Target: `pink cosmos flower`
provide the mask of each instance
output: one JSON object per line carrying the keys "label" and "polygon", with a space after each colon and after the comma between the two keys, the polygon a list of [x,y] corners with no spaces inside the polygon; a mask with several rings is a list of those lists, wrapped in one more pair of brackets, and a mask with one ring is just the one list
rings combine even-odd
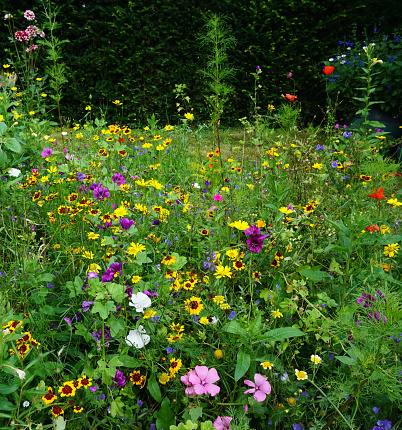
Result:
{"label": "pink cosmos flower", "polygon": [[[208,369],[206,366],[196,366],[195,369],[188,374],[188,388],[192,388],[196,395],[209,394],[213,397],[220,392],[220,387],[213,384],[221,379],[220,378],[215,368]],[[185,384],[183,377],[181,379]],[[186,389],[186,395],[188,390]]]}
{"label": "pink cosmos flower", "polygon": [[231,427],[229,426],[230,422],[232,419],[232,417],[226,416],[223,417],[219,416],[218,416],[214,422],[213,424],[213,428],[217,430],[231,430]]}
{"label": "pink cosmos flower", "polygon": [[257,373],[254,376],[255,383],[249,380],[245,380],[244,383],[249,386],[253,387],[253,388],[246,390],[244,394],[254,393],[253,398],[258,402],[263,402],[271,391],[271,386],[266,377],[265,377]]}
{"label": "pink cosmos flower", "polygon": [[222,201],[223,199],[223,197],[221,195],[217,194],[213,196],[213,199],[216,201]]}

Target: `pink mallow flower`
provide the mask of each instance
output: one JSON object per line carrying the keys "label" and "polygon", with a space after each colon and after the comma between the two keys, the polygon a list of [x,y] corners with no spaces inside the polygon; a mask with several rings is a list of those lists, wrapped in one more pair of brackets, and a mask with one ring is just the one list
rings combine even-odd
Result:
{"label": "pink mallow flower", "polygon": [[213,196],[213,199],[216,201],[222,201],[223,199],[223,197],[221,195],[217,194]]}
{"label": "pink mallow flower", "polygon": [[41,156],[44,158],[49,157],[51,156],[53,152],[51,148],[46,148],[42,151]]}
{"label": "pink mallow flower", "polygon": [[231,428],[229,425],[233,417],[225,416],[224,417],[218,416],[214,422],[213,424],[213,428],[217,430],[231,430]]}
{"label": "pink mallow flower", "polygon": [[256,373],[254,376],[255,383],[249,380],[245,380],[244,383],[252,388],[245,391],[245,394],[254,393],[253,398],[258,402],[263,402],[271,391],[271,386],[266,377],[265,377],[260,374]]}
{"label": "pink mallow flower", "polygon": [[208,369],[206,366],[196,366],[194,370],[190,371],[188,374],[188,380],[184,379],[185,377],[181,378],[182,382],[187,385],[186,394],[195,395],[191,393],[195,393],[196,395],[209,394],[212,396],[214,396],[220,392],[220,387],[213,384],[221,379],[220,378],[215,368]]}

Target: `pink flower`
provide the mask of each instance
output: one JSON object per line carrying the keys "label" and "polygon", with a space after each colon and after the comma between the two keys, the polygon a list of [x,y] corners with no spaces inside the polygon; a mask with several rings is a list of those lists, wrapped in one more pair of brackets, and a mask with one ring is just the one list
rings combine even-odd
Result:
{"label": "pink flower", "polygon": [[292,77],[292,73],[290,72],[288,72],[287,77],[287,78],[291,78]]}
{"label": "pink flower", "polygon": [[29,41],[30,37],[29,33],[26,31],[17,31],[15,34],[15,39],[20,42]]}
{"label": "pink flower", "polygon": [[42,151],[41,156],[44,158],[51,156],[53,152],[51,148],[46,148]]}
{"label": "pink flower", "polygon": [[7,13],[4,17],[4,20],[10,19],[11,18],[11,14]]}
{"label": "pink flower", "polygon": [[223,199],[223,197],[221,195],[217,194],[213,196],[213,199],[216,201],[222,201]]}
{"label": "pink flower", "polygon": [[31,21],[35,19],[35,14],[30,10],[26,10],[24,13],[24,17],[29,21]]}
{"label": "pink flower", "polygon": [[189,380],[189,378],[190,374],[194,372],[194,369],[187,374],[183,376],[181,376],[181,380],[187,387],[185,390],[185,394],[191,396],[195,396],[196,394],[194,391],[193,385]]}
{"label": "pink flower", "polygon": [[194,391],[196,395],[209,394],[212,396],[214,396],[220,392],[220,387],[213,384],[220,379],[215,368],[208,369],[206,366],[196,366],[194,370],[189,373],[188,381],[191,383]]}
{"label": "pink flower", "polygon": [[267,394],[270,394],[271,390],[271,386],[266,377],[265,377],[257,373],[254,376],[255,383],[249,380],[245,380],[244,383],[249,386],[253,387],[253,388],[246,390],[244,394],[254,393],[254,399],[258,402],[263,402],[266,398]]}
{"label": "pink flower", "polygon": [[218,416],[214,422],[213,424],[213,428],[217,430],[229,430],[231,429],[229,425],[231,420],[232,420],[232,417],[226,416],[223,417],[219,416]]}

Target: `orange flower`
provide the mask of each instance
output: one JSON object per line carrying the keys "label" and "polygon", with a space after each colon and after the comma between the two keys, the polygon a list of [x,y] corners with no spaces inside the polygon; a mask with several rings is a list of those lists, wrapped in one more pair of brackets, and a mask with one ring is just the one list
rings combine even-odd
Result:
{"label": "orange flower", "polygon": [[297,98],[297,96],[288,94],[285,94],[285,98],[286,98],[292,102]]}
{"label": "orange flower", "polygon": [[332,73],[334,71],[334,67],[332,66],[325,66],[323,69],[324,74],[328,75]]}
{"label": "orange flower", "polygon": [[382,187],[378,189],[378,192],[375,191],[375,189],[373,189],[373,194],[367,196],[370,197],[377,199],[377,200],[386,199],[386,198],[383,194],[383,192],[384,188]]}
{"label": "orange flower", "polygon": [[365,228],[366,231],[370,231],[371,233],[380,232],[380,228],[379,228],[378,224],[374,224]]}

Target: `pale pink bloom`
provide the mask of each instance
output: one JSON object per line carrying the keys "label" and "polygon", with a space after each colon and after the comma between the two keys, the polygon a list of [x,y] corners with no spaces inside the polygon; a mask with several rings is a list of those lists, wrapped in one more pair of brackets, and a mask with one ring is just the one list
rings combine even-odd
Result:
{"label": "pale pink bloom", "polygon": [[218,195],[214,195],[213,198],[215,201],[222,201],[223,199],[223,197],[221,195],[217,194]]}
{"label": "pale pink bloom", "polygon": [[11,14],[9,13],[4,16],[4,20],[6,20],[10,18],[11,18]]}
{"label": "pale pink bloom", "polygon": [[208,394],[214,396],[220,392],[220,387],[219,387],[213,383],[216,382],[220,379],[215,368],[208,369],[206,366],[196,366],[194,371],[190,372],[189,377],[189,382],[193,385],[194,391],[197,395]]}
{"label": "pale pink bloom", "polygon": [[258,402],[263,402],[271,391],[271,386],[266,377],[265,377],[257,373],[254,376],[255,383],[249,380],[245,380],[244,383],[249,386],[253,387],[253,388],[246,390],[244,394],[254,393],[254,399]]}
{"label": "pale pink bloom", "polygon": [[35,13],[30,10],[26,10],[24,13],[24,17],[29,21],[31,21],[35,19]]}
{"label": "pale pink bloom", "polygon": [[185,394],[191,396],[195,396],[196,394],[194,391],[193,384],[189,381],[189,377],[191,373],[195,373],[195,371],[193,370],[183,376],[181,376],[181,380],[187,387],[185,390]]}
{"label": "pale pink bloom", "polygon": [[225,416],[224,417],[218,416],[214,422],[213,424],[213,428],[217,430],[231,430],[231,428],[229,425],[233,417]]}
{"label": "pale pink bloom", "polygon": [[291,78],[292,77],[292,73],[290,72],[288,72],[287,77],[287,78]]}

